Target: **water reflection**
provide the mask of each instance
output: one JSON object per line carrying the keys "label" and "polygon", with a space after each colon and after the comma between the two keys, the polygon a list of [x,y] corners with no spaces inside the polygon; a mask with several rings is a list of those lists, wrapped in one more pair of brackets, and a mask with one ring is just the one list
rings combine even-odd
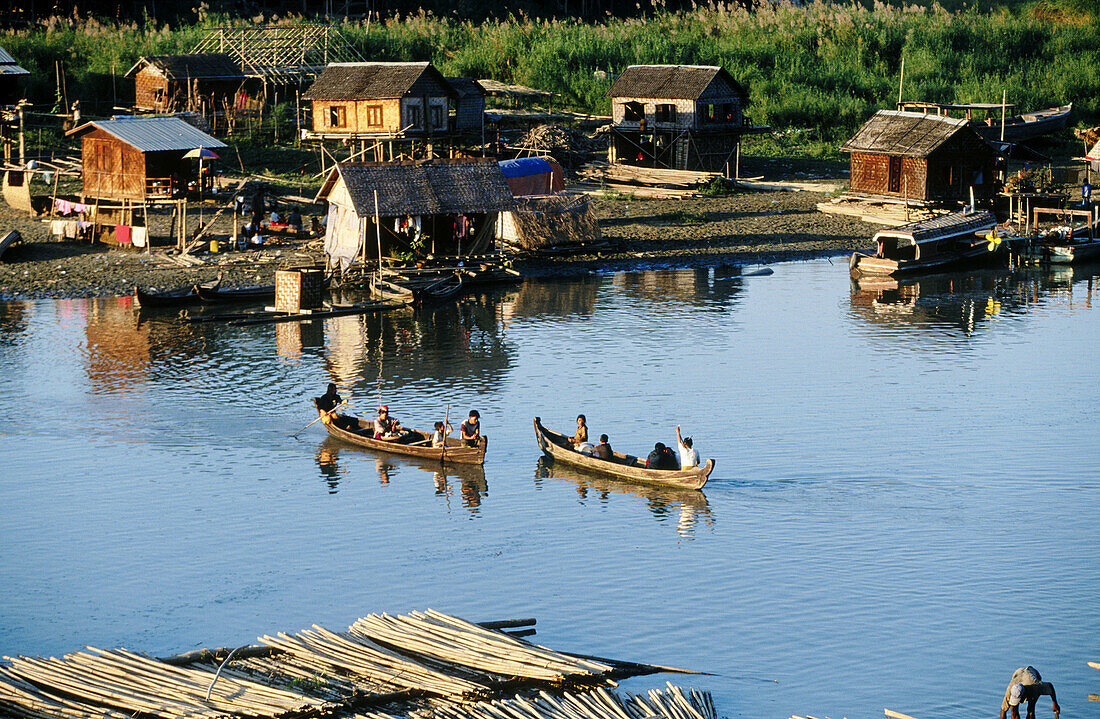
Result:
{"label": "water reflection", "polygon": [[15,346],[18,340],[18,336],[23,334],[26,330],[28,325],[27,311],[28,305],[22,302],[0,302],[0,346]]}
{"label": "water reflection", "polygon": [[1038,305],[1057,304],[1071,310],[1076,306],[1090,308],[1097,290],[1097,276],[1100,272],[1100,265],[1088,267],[991,269],[899,280],[891,278],[864,278],[852,280],[850,300],[853,315],[876,325],[889,327],[893,330],[911,328],[915,330],[953,328],[969,336],[999,317],[1025,314]]}
{"label": "water reflection", "polygon": [[708,268],[657,270],[630,273],[621,273],[613,276],[612,284],[622,296],[648,303],[672,302],[721,309],[735,303],[744,288],[744,280],[741,267],[712,267]]}
{"label": "water reflection", "polygon": [[703,491],[672,489],[620,481],[589,474],[561,464],[543,456],[538,459],[534,474],[536,487],[540,487],[544,479],[562,480],[574,484],[578,496],[582,503],[593,501],[600,505],[608,505],[616,494],[643,498],[652,516],[662,523],[675,521],[676,532],[681,539],[692,540],[700,521],[708,528],[714,528],[716,518]]}
{"label": "water reflection", "polygon": [[478,514],[483,500],[488,494],[488,487],[483,466],[446,464],[410,457],[391,457],[378,455],[367,449],[344,443],[330,435],[318,446],[315,457],[320,477],[326,482],[329,494],[337,494],[341,483],[351,478],[350,470],[341,461],[341,457],[353,456],[371,460],[380,485],[388,485],[399,476],[404,468],[413,468],[420,471],[411,474],[416,477],[421,472],[432,478],[436,495],[442,497],[449,505],[456,492],[461,505],[472,514]]}

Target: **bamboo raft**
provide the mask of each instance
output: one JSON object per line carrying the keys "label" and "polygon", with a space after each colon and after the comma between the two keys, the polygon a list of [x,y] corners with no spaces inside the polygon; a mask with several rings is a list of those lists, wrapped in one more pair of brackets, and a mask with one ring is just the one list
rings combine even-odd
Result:
{"label": "bamboo raft", "polygon": [[[373,614],[358,620],[342,633],[316,626],[296,633],[260,636],[258,644],[234,649],[202,650],[162,659],[124,649],[106,650],[89,647],[60,657],[4,657],[0,665],[0,714],[21,717],[79,719],[94,717],[274,717],[288,715],[355,716],[367,719],[427,718],[442,713],[444,719],[645,719],[658,716],[673,719],[717,719],[707,694],[684,693],[670,685],[669,695],[620,698],[605,690],[619,678],[665,672],[693,673],[686,670],[562,653],[523,640],[504,629],[534,625],[535,619],[477,624],[431,610],[401,615]],[[680,707],[675,712],[660,707]]]}

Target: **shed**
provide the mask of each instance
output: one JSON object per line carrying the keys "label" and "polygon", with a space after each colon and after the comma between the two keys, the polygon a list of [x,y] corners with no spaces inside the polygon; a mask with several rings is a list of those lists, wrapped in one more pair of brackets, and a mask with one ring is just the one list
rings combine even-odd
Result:
{"label": "shed", "polygon": [[994,168],[996,159],[994,149],[971,128],[967,120],[914,112],[881,110],[866,122],[840,149],[851,153],[850,193],[901,198],[923,202],[968,201],[971,186],[976,197],[991,197],[995,188]]}
{"label": "shed", "polygon": [[18,65],[15,59],[4,48],[0,48],[0,105],[16,104],[22,97],[22,91],[21,82],[29,75],[29,71]]}
{"label": "shed", "polygon": [[496,159],[490,158],[430,160],[394,163],[340,163],[332,169],[315,199],[329,202],[324,250],[331,263],[345,269],[362,253],[374,258],[378,250],[375,225],[377,192],[377,213],[381,235],[381,252],[385,255],[414,252],[454,255],[474,254],[493,241],[498,213],[511,209],[515,204]]}
{"label": "shed", "polygon": [[513,196],[528,196],[551,195],[564,189],[563,169],[557,162],[538,157],[528,157],[499,161],[500,167]]}
{"label": "shed", "polygon": [[133,79],[135,84],[135,108],[160,113],[167,113],[188,110],[205,113],[216,111],[239,90],[245,79],[240,67],[227,53],[196,53],[190,54],[143,56],[124,76]]}
{"label": "shed", "polygon": [[82,141],[83,183],[83,196],[107,199],[142,199],[172,197],[185,192],[189,182],[197,179],[198,163],[183,156],[189,151],[201,148],[213,149],[227,147],[224,143],[176,117],[120,117],[109,120],[88,122],[66,133],[80,136]]}
{"label": "shed", "polygon": [[455,132],[482,132],[484,128],[484,117],[486,92],[476,79],[460,77],[447,77],[447,82],[455,92],[454,109],[451,127]]}
{"label": "shed", "polygon": [[748,126],[744,112],[749,100],[747,90],[721,66],[661,65],[634,65],[628,67],[614,82],[608,93],[612,101],[610,162],[689,170],[724,171],[733,159],[741,138],[745,133],[762,130]]}
{"label": "shed", "polygon": [[329,64],[302,98],[311,102],[313,139],[391,138],[445,134],[450,130],[449,114],[452,101],[458,100],[458,94],[443,75],[428,62],[356,62]]}

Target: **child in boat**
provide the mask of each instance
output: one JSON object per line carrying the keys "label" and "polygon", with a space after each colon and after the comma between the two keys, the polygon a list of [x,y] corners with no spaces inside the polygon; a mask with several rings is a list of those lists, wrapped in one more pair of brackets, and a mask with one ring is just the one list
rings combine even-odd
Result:
{"label": "child in boat", "polygon": [[453,430],[450,424],[442,421],[436,421],[434,424],[435,431],[432,437],[432,447],[435,448],[444,447],[446,439]]}
{"label": "child in boat", "polygon": [[461,437],[467,446],[473,447],[478,445],[480,437],[479,411],[475,410],[471,410],[467,420],[460,425]]}
{"label": "child in boat", "polygon": [[390,416],[387,405],[383,405],[379,408],[378,417],[374,420],[375,439],[393,439],[401,435],[400,423],[397,419]]}
{"label": "child in boat", "polygon": [[581,414],[577,416],[577,430],[575,435],[569,438],[574,447],[579,450],[580,445],[588,442],[588,429],[586,423],[586,419],[585,415]]}

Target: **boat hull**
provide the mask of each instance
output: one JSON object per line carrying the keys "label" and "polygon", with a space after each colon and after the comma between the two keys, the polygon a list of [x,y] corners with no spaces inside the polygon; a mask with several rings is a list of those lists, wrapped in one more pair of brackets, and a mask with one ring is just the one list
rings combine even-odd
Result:
{"label": "boat hull", "polygon": [[703,466],[685,470],[667,470],[645,469],[643,460],[633,456],[615,452],[615,462],[584,455],[572,449],[565,436],[542,427],[540,417],[534,417],[534,426],[537,442],[543,453],[553,461],[590,472],[619,479],[659,486],[683,489],[700,490],[706,483],[715,464],[713,459],[708,459]]}
{"label": "boat hull", "polygon": [[1073,244],[1043,245],[1033,245],[1025,254],[1025,259],[1033,263],[1043,263],[1067,265],[1092,261],[1100,258],[1100,240]]}
{"label": "boat hull", "polygon": [[196,288],[199,298],[205,303],[252,302],[275,300],[275,285],[268,286],[236,288],[206,288],[200,286]]}
{"label": "boat hull", "polygon": [[991,252],[984,242],[965,250],[941,255],[929,260],[897,261],[854,252],[849,261],[850,273],[853,278],[869,276],[903,276],[994,264],[1006,258],[1006,253],[1000,248]]}
{"label": "boat hull", "polygon": [[[1072,108],[1072,104],[1007,118],[1004,125],[1003,140],[1007,142],[1021,142],[1064,129],[1067,124]],[[1002,129],[1000,121],[995,121],[991,123],[979,122],[972,123],[973,129],[985,139],[995,141],[1001,140]]]}
{"label": "boat hull", "polygon": [[[321,421],[331,436],[354,445],[389,454],[414,457],[445,463],[482,465],[484,461],[488,438],[481,436],[476,447],[469,447],[461,439],[449,437],[445,448],[439,448],[423,445],[404,444],[385,440],[379,440],[358,431],[370,431],[374,426],[369,420],[365,421],[353,416],[338,414],[333,417],[330,413],[319,411]],[[430,439],[431,434],[409,429],[404,437],[416,442]],[[339,427],[340,422],[345,424],[351,428]]]}

